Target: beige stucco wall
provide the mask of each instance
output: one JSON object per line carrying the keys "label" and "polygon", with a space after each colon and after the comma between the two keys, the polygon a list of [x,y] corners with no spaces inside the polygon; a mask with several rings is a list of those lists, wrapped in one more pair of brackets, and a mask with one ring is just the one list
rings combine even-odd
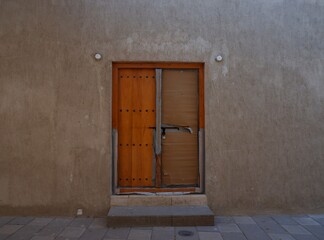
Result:
{"label": "beige stucco wall", "polygon": [[[77,208],[83,208],[86,215],[103,215],[108,211],[111,188],[111,73],[112,61],[173,61],[205,63],[206,151],[206,192],[209,204],[216,213],[245,213],[323,211],[324,207],[324,25],[324,2],[320,0],[245,0],[206,0],[202,1],[188,0],[157,1],[145,0],[77,0],[0,0],[0,214],[11,214],[74,215]],[[225,57],[223,63],[217,63],[213,60],[219,52]],[[95,61],[93,55],[96,51],[103,54],[103,61]]]}

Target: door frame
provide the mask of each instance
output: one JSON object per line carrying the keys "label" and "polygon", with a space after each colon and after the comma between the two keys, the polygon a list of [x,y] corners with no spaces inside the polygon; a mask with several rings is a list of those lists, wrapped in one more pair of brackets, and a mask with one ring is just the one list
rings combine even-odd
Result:
{"label": "door frame", "polygon": [[[204,94],[204,63],[195,63],[173,62],[113,62],[112,65],[112,194],[124,194],[146,192],[179,192],[202,193],[204,192],[204,183],[205,173],[204,169],[205,147],[204,141],[205,117]],[[198,112],[199,116],[198,119],[199,123],[198,148],[199,155],[198,159],[199,163],[199,187],[170,187],[166,188],[146,187],[118,187],[117,183],[118,175],[117,163],[118,159],[118,131],[117,133],[118,125],[118,94],[119,90],[118,79],[118,73],[119,69],[126,69],[124,68],[131,69],[129,68],[139,69],[143,68],[150,69],[189,69],[198,70],[198,83],[199,101]]]}

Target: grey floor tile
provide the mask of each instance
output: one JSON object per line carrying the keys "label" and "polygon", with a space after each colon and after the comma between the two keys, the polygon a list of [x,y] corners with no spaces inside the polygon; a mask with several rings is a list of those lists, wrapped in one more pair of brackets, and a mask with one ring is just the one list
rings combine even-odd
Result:
{"label": "grey floor tile", "polygon": [[83,227],[69,227],[71,226],[67,227],[60,233],[59,237],[68,238],[78,238],[82,235],[85,230],[85,228]]}
{"label": "grey floor tile", "polygon": [[37,236],[48,237],[55,237],[59,235],[64,229],[64,227],[62,226],[51,226],[47,225],[38,232],[36,234]]}
{"label": "grey floor tile", "polygon": [[7,235],[0,234],[0,240],[4,240],[9,236]]}
{"label": "grey floor tile", "polygon": [[108,238],[115,239],[126,239],[128,237],[130,230],[130,228],[108,228],[108,229],[105,235],[105,238],[110,239]]}
{"label": "grey floor tile", "polygon": [[151,239],[152,231],[152,230],[133,229],[131,229],[129,234],[128,236],[128,240],[149,240]]}
{"label": "grey floor tile", "polygon": [[234,219],[232,217],[226,216],[216,216],[215,219],[215,224],[220,223],[234,223]]}
{"label": "grey floor tile", "polygon": [[315,220],[315,221],[324,226],[324,218],[317,218],[313,220]]}
{"label": "grey floor tile", "polygon": [[319,239],[322,240],[324,240],[324,227],[320,225],[308,225],[304,226],[305,228]]}
{"label": "grey floor tile", "polygon": [[31,225],[25,225],[13,234],[11,235],[10,236],[7,240],[23,240],[28,239],[28,240],[32,238],[42,227],[43,226]]}
{"label": "grey floor tile", "polygon": [[215,226],[197,226],[196,228],[198,232],[218,232],[218,228]]}
{"label": "grey floor tile", "polygon": [[239,227],[247,238],[249,240],[270,240],[270,239],[266,233],[258,226],[255,224],[239,224]]}
{"label": "grey floor tile", "polygon": [[235,222],[238,224],[256,224],[256,223],[251,217],[247,216],[235,216],[237,217],[233,217]]}
{"label": "grey floor tile", "polygon": [[301,225],[320,225],[320,224],[311,218],[309,217],[295,217],[293,218],[294,220],[295,221]]}
{"label": "grey floor tile", "polygon": [[79,239],[82,240],[101,240],[104,236],[107,230],[103,228],[90,228],[92,229],[87,229],[82,235]]}
{"label": "grey floor tile", "polygon": [[144,227],[133,227],[130,229],[141,230],[151,230],[154,228],[152,227],[146,227],[142,226]]}
{"label": "grey floor tile", "polygon": [[82,227],[86,228],[89,227],[94,220],[93,218],[74,218],[72,222],[69,225],[69,227]]}
{"label": "grey floor tile", "polygon": [[34,236],[34,237],[30,239],[32,240],[54,240],[55,238],[51,236]]}
{"label": "grey floor tile", "polygon": [[56,218],[52,221],[50,222],[48,226],[53,227],[64,227],[68,225],[73,219],[74,218],[64,217],[58,217]]}
{"label": "grey floor tile", "polygon": [[269,234],[270,238],[273,240],[295,240],[291,235],[287,234]]}
{"label": "grey floor tile", "polygon": [[308,216],[314,219],[323,218],[324,218],[324,214],[309,214]]}
{"label": "grey floor tile", "polygon": [[198,232],[199,238],[201,240],[223,240],[223,239],[220,233],[216,232]]}
{"label": "grey floor tile", "polygon": [[107,222],[106,218],[95,218],[91,224],[90,224],[89,228],[107,228]]}
{"label": "grey floor tile", "polygon": [[53,221],[54,218],[47,218],[43,217],[45,218],[36,218],[29,223],[28,225],[37,225],[44,226],[48,224],[52,221]]}
{"label": "grey floor tile", "polygon": [[9,222],[14,219],[14,217],[6,216],[0,216],[0,227],[3,225],[7,224]]}
{"label": "grey floor tile", "polygon": [[274,215],[276,216],[272,216],[272,217],[275,221],[281,225],[297,225],[298,223],[293,220],[292,217],[285,215]]}
{"label": "grey floor tile", "polygon": [[299,240],[317,240],[319,239],[312,235],[296,235],[292,234],[292,237],[293,235],[294,239]]}
{"label": "grey floor tile", "polygon": [[[176,227],[175,230],[175,234],[176,238],[174,239],[179,240],[199,240],[198,232],[196,231],[195,227]],[[189,236],[182,236],[180,235],[180,231],[189,231],[193,233],[193,235]]]}
{"label": "grey floor tile", "polygon": [[245,236],[241,233],[221,233],[222,236],[224,240],[247,240]]}
{"label": "grey floor tile", "polygon": [[151,240],[173,240],[175,237],[175,231],[174,227],[154,227],[152,232],[152,236]]}
{"label": "grey floor tile", "polygon": [[15,218],[8,223],[10,224],[14,224],[23,225],[27,224],[33,220],[35,218],[31,217],[17,217]]}
{"label": "grey floor tile", "polygon": [[4,225],[1,227],[0,228],[0,234],[5,235],[9,235],[14,233],[18,230],[24,226],[22,225],[17,225],[7,224],[9,225]]}
{"label": "grey floor tile", "polygon": [[286,230],[280,225],[271,218],[267,217],[255,217],[257,218],[253,218],[256,220],[257,224],[261,229],[267,233],[271,233],[282,234],[286,233]]}
{"label": "grey floor tile", "polygon": [[282,225],[284,229],[285,228],[290,234],[304,234],[308,235],[306,234],[310,235],[310,232],[309,232],[303,227],[299,225]]}
{"label": "grey floor tile", "polygon": [[220,232],[235,232],[240,233],[241,231],[237,225],[233,223],[221,223],[216,225]]}

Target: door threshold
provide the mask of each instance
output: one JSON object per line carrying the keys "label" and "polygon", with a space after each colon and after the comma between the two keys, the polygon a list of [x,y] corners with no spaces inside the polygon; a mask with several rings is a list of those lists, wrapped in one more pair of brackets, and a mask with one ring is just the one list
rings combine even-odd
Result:
{"label": "door threshold", "polygon": [[116,189],[116,194],[133,194],[152,195],[163,195],[167,194],[180,195],[194,193],[201,193],[201,189],[199,188],[192,187],[189,187],[185,188],[122,188]]}

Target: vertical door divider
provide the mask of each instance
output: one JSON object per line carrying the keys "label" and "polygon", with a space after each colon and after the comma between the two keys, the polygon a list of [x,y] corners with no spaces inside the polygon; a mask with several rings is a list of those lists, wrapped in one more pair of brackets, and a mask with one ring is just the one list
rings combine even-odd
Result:
{"label": "vertical door divider", "polygon": [[155,137],[154,141],[155,145],[154,147],[155,153],[155,162],[153,162],[155,178],[155,186],[160,188],[161,184],[161,133],[161,106],[162,98],[161,100],[162,80],[162,69],[155,69],[156,81],[156,118]]}

